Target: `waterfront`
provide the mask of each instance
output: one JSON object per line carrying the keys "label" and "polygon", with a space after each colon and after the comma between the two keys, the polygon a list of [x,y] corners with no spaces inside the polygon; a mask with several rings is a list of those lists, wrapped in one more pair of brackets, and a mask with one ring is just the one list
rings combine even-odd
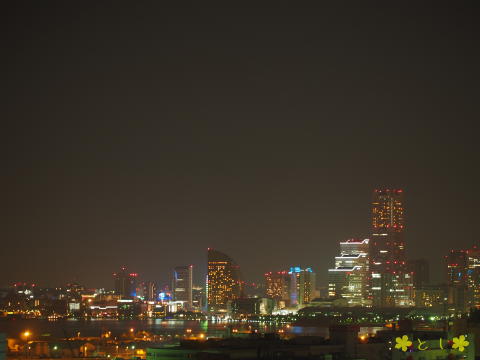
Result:
{"label": "waterfront", "polygon": [[[230,321],[226,322],[183,320],[163,320],[159,319],[135,320],[96,319],[88,320],[60,320],[54,321],[31,319],[19,319],[17,320],[6,320],[0,321],[0,332],[6,333],[9,338],[17,338],[21,332],[27,330],[31,331],[34,337],[50,337],[54,338],[77,337],[100,337],[102,333],[110,331],[113,337],[117,337],[129,332],[131,328],[136,332],[144,331],[156,335],[182,335],[188,330],[194,333],[202,333],[209,337],[227,337],[233,329],[241,331],[256,331],[260,333],[266,333],[282,331],[286,334],[299,335],[305,335],[329,337],[328,326],[292,326],[284,324]],[[375,333],[381,327],[361,327],[361,333]]]}

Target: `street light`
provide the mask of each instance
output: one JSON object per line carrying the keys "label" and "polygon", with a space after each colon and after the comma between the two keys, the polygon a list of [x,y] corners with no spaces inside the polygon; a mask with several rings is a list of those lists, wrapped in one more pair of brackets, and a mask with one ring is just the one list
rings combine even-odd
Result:
{"label": "street light", "polygon": [[29,357],[28,356],[28,352],[29,348],[28,343],[28,338],[33,334],[28,330],[26,330],[21,334],[25,340],[25,358]]}

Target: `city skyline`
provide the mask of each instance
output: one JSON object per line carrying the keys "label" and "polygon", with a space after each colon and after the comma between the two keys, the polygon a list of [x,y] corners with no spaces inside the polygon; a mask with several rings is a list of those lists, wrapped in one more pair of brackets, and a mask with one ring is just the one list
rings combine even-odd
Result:
{"label": "city skyline", "polygon": [[453,248],[466,249],[478,242],[477,228],[480,174],[476,127],[479,112],[475,93],[480,64],[479,24],[473,11],[459,3],[447,7],[400,3],[371,7],[360,4],[288,4],[227,7],[185,6],[157,3],[129,7],[84,3],[74,9],[70,3],[49,4],[12,4],[6,13],[4,99],[1,116],[7,121],[0,183],[3,189],[0,266],[0,286],[15,281],[32,281],[52,287],[76,280],[90,287],[111,286],[111,273],[123,265],[147,279],[169,283],[170,270],[181,264],[194,265],[194,284],[204,283],[205,248],[211,247],[231,255],[240,266],[246,279],[261,281],[264,273],[294,265],[314,268],[319,283],[325,284],[340,242],[352,238],[369,238],[371,190],[383,186],[405,190],[405,246],[407,259],[428,259],[432,283],[444,281],[441,258]]}
{"label": "city skyline", "polygon": [[[401,250],[402,254],[405,252],[404,245],[405,245],[404,232],[406,227],[404,216],[405,211],[404,202],[404,190],[384,187],[378,187],[373,190],[374,198],[371,206],[370,213],[371,218],[369,219],[370,225],[370,231],[374,234],[363,240],[357,240],[363,243],[371,239],[376,240],[377,237],[375,233],[379,233],[392,231],[392,236],[401,236],[400,240],[402,245]],[[153,281],[158,285],[171,286],[173,291],[172,279],[170,274],[158,274],[157,276],[151,277],[145,275],[139,279]],[[195,280],[197,280],[196,285],[204,286],[204,279],[207,274],[207,262],[204,262],[197,266],[197,271],[195,271]],[[385,204],[378,202],[377,197],[390,192],[396,196],[401,196],[400,200],[396,200],[397,202],[392,203],[389,197],[385,198]],[[314,269],[320,276],[324,278],[326,271],[330,272],[329,267],[330,266],[322,267],[317,264],[313,264]],[[61,284],[57,283],[44,285],[52,287],[62,286],[68,283],[77,282],[83,285],[85,285],[81,279],[70,279],[70,280]],[[244,281],[253,283],[262,281],[262,274],[254,274],[253,278],[243,278]],[[443,272],[438,276],[433,278],[433,283],[445,283],[446,279]],[[110,283],[100,286],[91,286],[92,288],[97,287],[109,289],[112,288],[118,293],[117,279],[113,288]],[[402,255],[403,263],[400,261],[398,266],[406,267],[407,257],[409,262],[417,259]],[[327,288],[329,285],[328,274],[324,280],[323,278],[321,283],[316,282],[317,287],[318,286]],[[438,267],[443,265],[440,259],[433,259],[434,263],[427,262],[428,266]],[[26,279],[17,279],[13,278],[7,283],[3,284],[4,287],[16,282],[24,282]],[[373,261],[375,257],[375,252],[377,249],[370,244],[371,252],[370,257],[370,261]],[[392,248],[393,253],[391,254],[392,266],[395,259],[399,257],[395,248]],[[382,209],[384,210],[389,208],[393,203],[393,211],[391,214],[383,215]],[[358,241],[353,238],[340,240],[340,244],[345,242]],[[120,268],[120,272],[125,272],[128,266],[122,265]],[[125,276],[136,277],[140,274],[136,273],[125,274]],[[29,279],[25,282],[38,283],[38,280],[33,279]],[[287,268],[293,263],[282,264],[280,267]],[[118,273],[113,273],[114,277],[118,279]],[[379,219],[386,222],[379,225]],[[188,265],[191,270],[195,265]],[[177,265],[173,269],[174,273],[178,267]],[[394,210],[398,205],[400,210]],[[207,248],[208,251],[213,250],[212,248]],[[380,252],[387,252],[384,250],[380,250]],[[308,264],[301,264],[307,266],[311,266]],[[400,214],[401,215],[396,215],[396,211]],[[473,242],[471,246],[475,246]],[[220,249],[214,249],[217,251]],[[453,249],[451,251],[457,251]]]}

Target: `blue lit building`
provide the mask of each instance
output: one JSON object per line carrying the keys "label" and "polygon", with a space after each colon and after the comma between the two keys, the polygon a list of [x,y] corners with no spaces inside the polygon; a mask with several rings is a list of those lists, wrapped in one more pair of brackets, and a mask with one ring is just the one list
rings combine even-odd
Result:
{"label": "blue lit building", "polygon": [[316,285],[316,277],[314,271],[309,267],[303,269],[298,266],[294,266],[296,267],[291,267],[289,273],[291,281],[290,282],[290,301],[291,305],[295,306],[300,306],[309,303],[313,299],[315,295]]}

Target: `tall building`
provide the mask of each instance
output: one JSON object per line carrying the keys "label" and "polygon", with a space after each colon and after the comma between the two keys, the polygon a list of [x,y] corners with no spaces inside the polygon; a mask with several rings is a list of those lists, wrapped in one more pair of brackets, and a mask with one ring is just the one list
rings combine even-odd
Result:
{"label": "tall building", "polygon": [[446,261],[447,275],[447,301],[449,311],[453,313],[463,313],[474,307],[480,308],[480,249],[474,245],[471,249],[463,250],[453,250],[445,257]]}
{"label": "tall building", "polygon": [[466,251],[467,255],[467,303],[470,309],[471,308],[475,307],[480,309],[480,249],[476,246],[474,246]]}
{"label": "tall building", "polygon": [[404,233],[405,226],[404,213],[404,194],[402,189],[374,189],[372,204],[372,235],[370,245],[370,259],[371,287],[373,306],[380,307],[400,307],[413,306],[413,290],[412,275],[406,267]]}
{"label": "tall building", "polygon": [[308,304],[313,298],[315,293],[316,287],[316,275],[310,267],[303,269],[298,266],[294,267],[291,267],[289,272],[290,278],[290,305],[301,305]]}
{"label": "tall building", "polygon": [[451,250],[449,254],[445,257],[447,274],[447,303],[449,312],[456,313],[462,313],[466,311],[467,307],[467,253],[463,250]]}
{"label": "tall building", "polygon": [[144,300],[149,301],[153,301],[157,300],[157,293],[156,286],[155,282],[151,281],[146,281],[144,282],[143,283],[143,292]]}
{"label": "tall building", "polygon": [[196,310],[202,310],[204,307],[206,301],[205,298],[205,290],[203,287],[199,286],[193,286],[192,290],[193,308]]}
{"label": "tall building", "polygon": [[208,259],[207,280],[206,284],[207,294],[208,310],[214,312],[225,312],[227,309],[227,303],[240,297],[242,292],[242,286],[239,267],[229,256],[221,252],[208,248]]}
{"label": "tall building", "polygon": [[157,299],[156,294],[156,286],[155,282],[151,281],[142,281],[137,284],[136,291],[136,297],[137,297],[143,300],[150,301],[154,301]]}
{"label": "tall building", "polygon": [[265,291],[266,297],[275,300],[278,304],[282,303],[280,307],[281,308],[289,305],[290,295],[290,289],[291,275],[286,271],[278,271],[276,272],[271,272],[265,273]]}
{"label": "tall building", "polygon": [[192,309],[193,305],[192,288],[193,290],[193,265],[188,265],[186,266],[178,266],[174,268],[173,273],[172,285],[174,300],[177,301],[183,301],[186,309]]}
{"label": "tall building", "polygon": [[413,260],[407,260],[407,268],[410,273],[412,273],[412,279],[413,285],[416,289],[420,289],[428,285],[429,285],[429,262],[425,259],[417,259]]}
{"label": "tall building", "polygon": [[120,295],[123,298],[131,298],[136,296],[136,281],[138,274],[134,273],[127,273],[127,269],[124,265],[120,270],[120,271],[113,274],[114,278],[114,290],[116,295]]}
{"label": "tall building", "polygon": [[356,239],[350,239],[344,242],[340,242],[340,256],[335,257],[335,268],[329,270],[329,297],[334,298],[343,298],[347,300],[349,306],[371,306],[370,291],[369,264],[369,239],[360,240]]}

